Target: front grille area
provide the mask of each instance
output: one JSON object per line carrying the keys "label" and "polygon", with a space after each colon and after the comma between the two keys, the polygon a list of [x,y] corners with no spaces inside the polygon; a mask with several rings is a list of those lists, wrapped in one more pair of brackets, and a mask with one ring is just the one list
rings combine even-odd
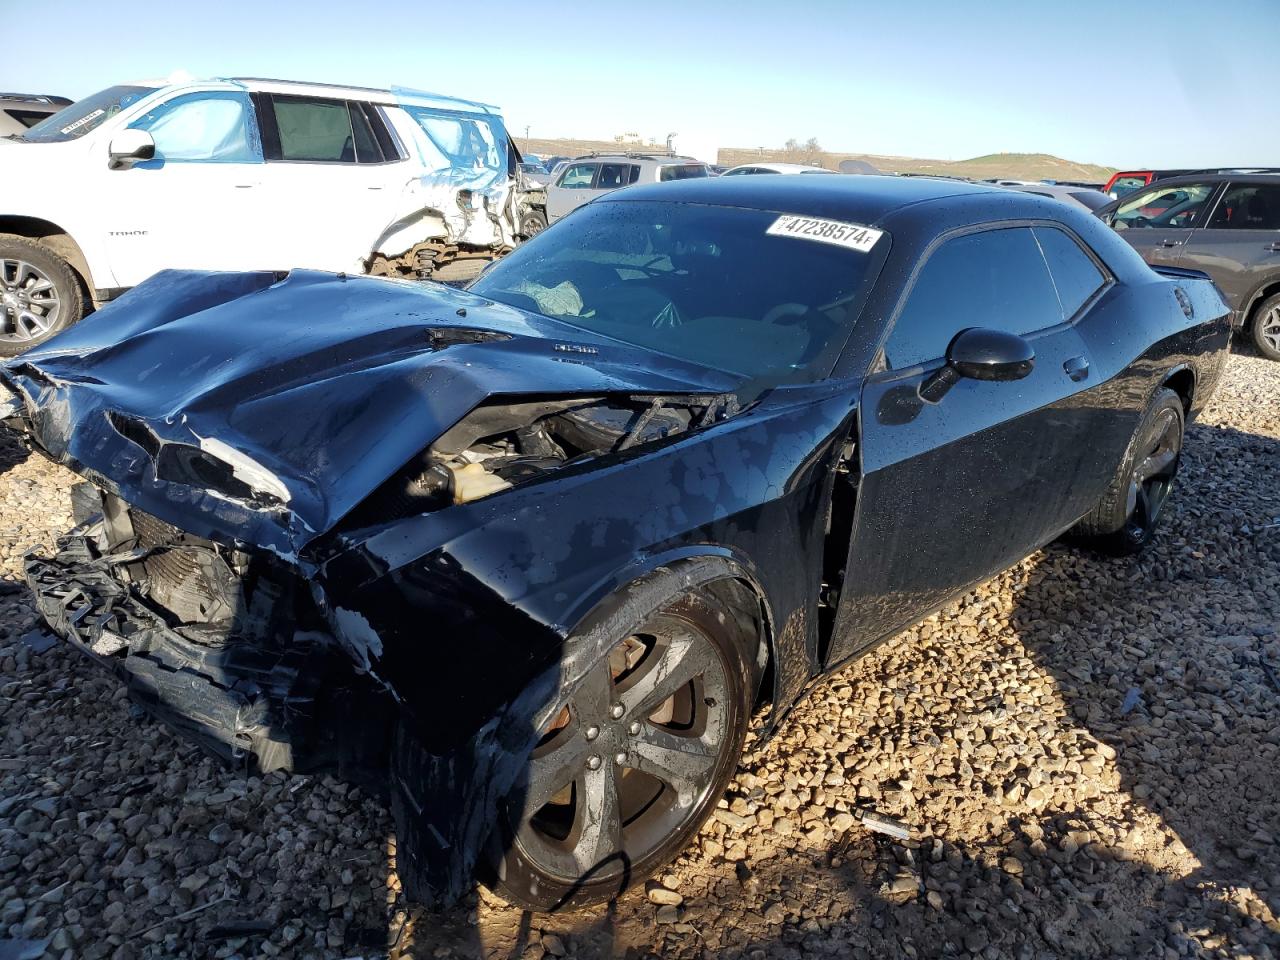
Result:
{"label": "front grille area", "polygon": [[141,560],[145,591],[150,598],[184,624],[204,624],[231,620],[241,611],[244,601],[240,583],[214,545],[183,533],[179,528],[135,508],[128,510],[138,548],[156,551]]}
{"label": "front grille area", "polygon": [[[164,549],[146,558],[143,563],[147,576],[151,581],[153,594],[166,593],[173,591],[183,592],[197,575],[200,567],[198,557],[190,550]],[[170,546],[180,541],[183,535],[179,529],[140,510],[133,509],[130,515],[139,548],[148,549]]]}

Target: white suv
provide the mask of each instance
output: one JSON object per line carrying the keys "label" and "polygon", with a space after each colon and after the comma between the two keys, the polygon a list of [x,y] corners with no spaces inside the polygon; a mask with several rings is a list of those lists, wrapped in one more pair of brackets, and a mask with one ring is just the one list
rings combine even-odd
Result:
{"label": "white suv", "polygon": [[309,268],[399,276],[463,279],[546,223],[541,191],[522,190],[516,172],[519,156],[496,109],[468,101],[417,93],[264,80],[236,79],[117,85],[71,105],[19,135],[0,140],[0,356],[17,354],[81,319],[89,299],[96,307],[165,267],[222,270]]}

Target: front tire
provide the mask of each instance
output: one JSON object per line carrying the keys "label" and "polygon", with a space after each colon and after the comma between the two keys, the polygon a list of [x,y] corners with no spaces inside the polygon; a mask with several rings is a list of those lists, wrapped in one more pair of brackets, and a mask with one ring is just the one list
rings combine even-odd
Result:
{"label": "front tire", "polygon": [[699,590],[675,596],[639,623],[621,625],[612,647],[572,691],[563,692],[563,707],[547,726],[527,766],[526,785],[505,803],[483,881],[501,897],[525,909],[546,912],[606,902],[674,861],[709,816],[739,765],[755,689],[755,674],[750,655],[757,638],[744,636],[734,612],[719,600]]}
{"label": "front tire", "polygon": [[1280,294],[1274,294],[1261,302],[1254,311],[1250,326],[1253,344],[1262,356],[1273,361],[1280,361]]}
{"label": "front tire", "polygon": [[84,295],[77,277],[70,265],[50,248],[39,241],[17,236],[0,234],[0,357],[15,356],[46,341],[79,321],[84,315]]}
{"label": "front tire", "polygon": [[1185,428],[1185,412],[1182,400],[1174,391],[1163,388],[1157,392],[1142,418],[1116,474],[1100,502],[1077,525],[1072,534],[1100,551],[1120,556],[1137,554],[1149,546],[1179,467]]}

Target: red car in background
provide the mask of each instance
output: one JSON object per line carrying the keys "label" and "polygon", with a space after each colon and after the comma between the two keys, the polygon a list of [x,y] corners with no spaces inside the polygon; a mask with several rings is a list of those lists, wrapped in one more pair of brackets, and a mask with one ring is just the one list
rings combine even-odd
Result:
{"label": "red car in background", "polygon": [[1225,174],[1232,173],[1247,174],[1280,172],[1280,168],[1252,167],[1248,168],[1179,169],[1120,171],[1113,175],[1103,188],[1103,192],[1116,199],[1161,179],[1192,174]]}

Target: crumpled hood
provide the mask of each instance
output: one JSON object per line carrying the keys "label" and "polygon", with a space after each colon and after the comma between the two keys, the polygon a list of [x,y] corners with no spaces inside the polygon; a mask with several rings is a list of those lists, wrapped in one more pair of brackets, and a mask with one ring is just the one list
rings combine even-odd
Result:
{"label": "crumpled hood", "polygon": [[[738,378],[623,344],[457,290],[432,284],[297,271],[290,274],[165,271],[58,337],[0,367],[3,379],[21,395],[22,416],[35,441],[52,456],[149,512],[198,535],[257,544],[291,558],[316,536],[328,530],[376,487],[486,398],[495,395],[730,392],[741,384]],[[207,453],[255,492],[254,500],[156,477],[155,458],[168,444],[172,451]]]}

